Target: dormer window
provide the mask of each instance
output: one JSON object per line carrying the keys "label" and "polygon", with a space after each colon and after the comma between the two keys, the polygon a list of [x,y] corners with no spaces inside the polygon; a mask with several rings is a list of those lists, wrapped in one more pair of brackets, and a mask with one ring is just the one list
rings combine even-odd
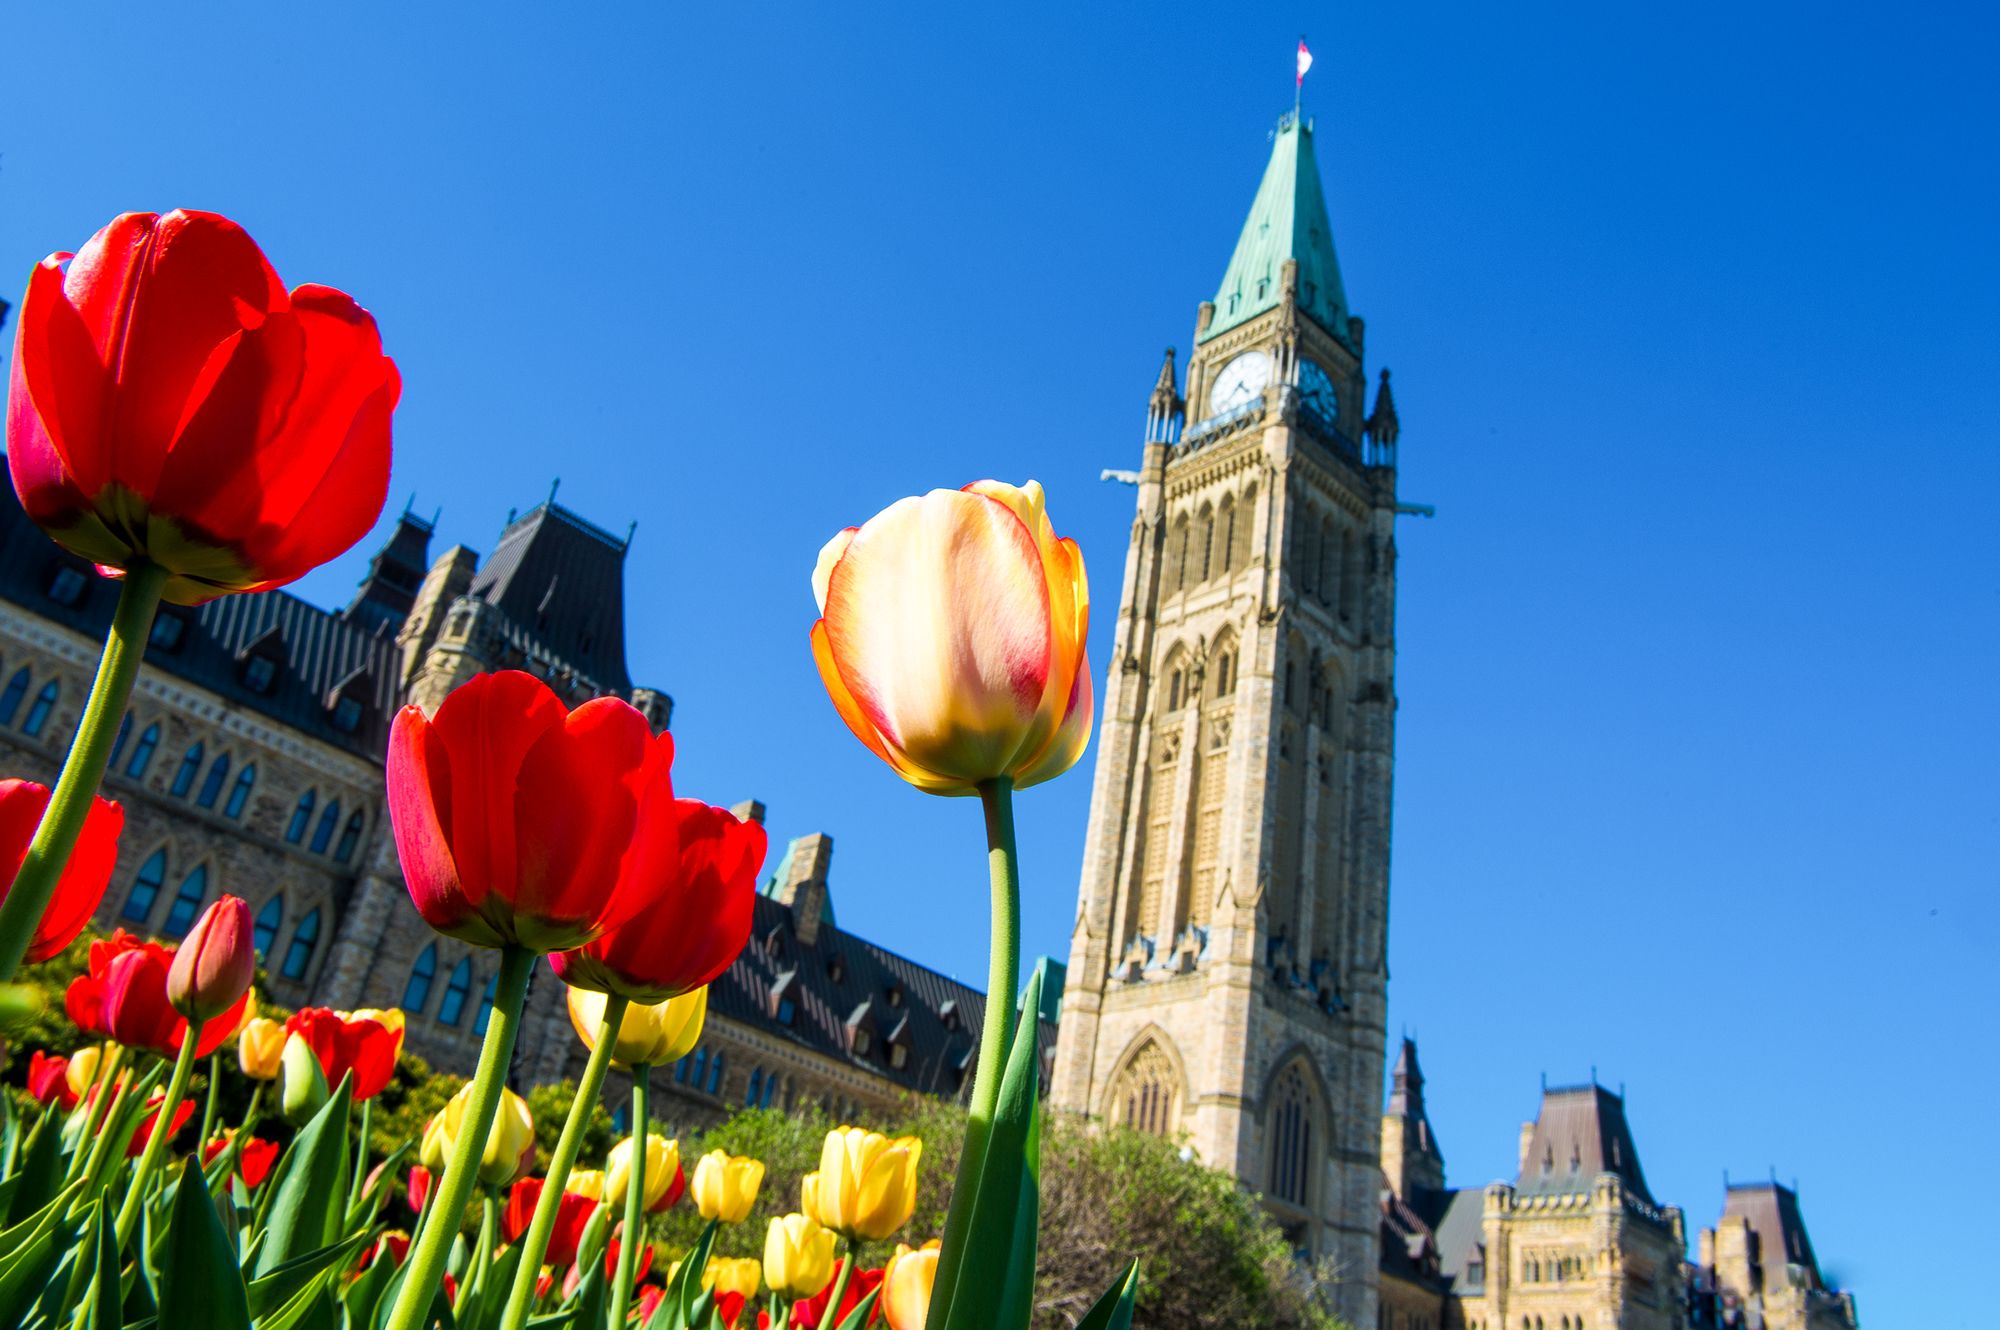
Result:
{"label": "dormer window", "polygon": [[956,999],[948,999],[939,1007],[938,1014],[941,1022],[947,1031],[955,1031],[960,1028],[961,1020],[959,1005]]}
{"label": "dormer window", "polygon": [[846,971],[844,961],[840,956],[836,955],[829,958],[826,964],[827,973],[831,982],[838,984],[844,982]]}
{"label": "dormer window", "polygon": [[83,575],[74,568],[65,566],[58,569],[49,583],[47,594],[52,601],[65,606],[74,606],[80,603],[86,591],[87,583]]}
{"label": "dormer window", "polygon": [[1268,287],[1268,279],[1259,279],[1256,290],[1256,299],[1259,301],[1265,300]]}
{"label": "dormer window", "polygon": [[239,677],[245,687],[259,694],[268,694],[275,684],[278,667],[286,656],[282,632],[274,625],[262,633],[240,651],[237,656]]}
{"label": "dormer window", "polygon": [[353,733],[358,730],[367,712],[371,678],[365,668],[357,668],[336,683],[327,696],[326,704],[332,726],[343,733]]}
{"label": "dormer window", "polygon": [[354,733],[359,727],[362,715],[362,708],[360,703],[352,697],[341,697],[335,702],[331,717],[334,727],[344,733]]}
{"label": "dormer window", "polygon": [[866,1029],[856,1028],[852,1033],[851,1046],[852,1052],[858,1056],[865,1056],[869,1051],[872,1041],[871,1035]]}
{"label": "dormer window", "polygon": [[895,1069],[901,1069],[906,1066],[908,1059],[908,1047],[902,1044],[891,1044],[888,1064]]}
{"label": "dormer window", "polygon": [[185,635],[186,621],[184,617],[164,610],[154,621],[148,637],[149,646],[165,651],[177,650]]}
{"label": "dormer window", "polygon": [[795,1023],[796,1011],[796,1005],[790,997],[782,997],[778,1002],[775,1017],[780,1024],[790,1026]]}
{"label": "dormer window", "polygon": [[885,991],[885,999],[888,1005],[893,1008],[903,1005],[903,991],[900,985],[891,984]]}
{"label": "dormer window", "polygon": [[252,691],[262,694],[270,691],[275,681],[276,671],[275,663],[269,658],[264,656],[254,656],[245,663],[243,674],[244,685]]}

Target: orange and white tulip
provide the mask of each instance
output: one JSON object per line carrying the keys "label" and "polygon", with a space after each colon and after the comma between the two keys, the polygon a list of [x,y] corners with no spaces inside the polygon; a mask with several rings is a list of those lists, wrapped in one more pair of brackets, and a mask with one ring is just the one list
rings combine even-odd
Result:
{"label": "orange and white tulip", "polygon": [[822,617],[811,630],[815,660],[835,707],[855,735],[914,787],[939,795],[974,795],[982,782],[1007,777],[1019,788],[1051,779],[1074,766],[1088,742],[1093,718],[1092,675],[1087,662],[1088,586],[1077,543],[1055,536],[1038,482],[1018,487],[991,480],[900,500],[859,527],[841,531],[822,549],[812,581]]}

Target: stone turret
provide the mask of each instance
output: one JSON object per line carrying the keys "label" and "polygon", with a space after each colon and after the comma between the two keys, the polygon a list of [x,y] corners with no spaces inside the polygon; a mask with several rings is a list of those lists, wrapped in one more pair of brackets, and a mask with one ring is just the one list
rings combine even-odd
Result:
{"label": "stone turret", "polygon": [[1416,1189],[1439,1191],[1444,1188],[1444,1162],[1429,1124],[1423,1097],[1424,1078],[1418,1063],[1415,1042],[1405,1037],[1393,1070],[1393,1086],[1382,1126],[1382,1166],[1392,1191],[1407,1201]]}

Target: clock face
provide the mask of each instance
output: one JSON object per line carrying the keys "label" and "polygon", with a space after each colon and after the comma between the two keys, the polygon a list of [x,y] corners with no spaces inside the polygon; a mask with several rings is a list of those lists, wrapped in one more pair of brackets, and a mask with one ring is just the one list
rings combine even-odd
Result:
{"label": "clock face", "polygon": [[1234,358],[1221,369],[1211,389],[1209,406],[1211,415],[1218,415],[1242,406],[1258,397],[1272,377],[1273,365],[1270,355],[1263,351],[1248,351]]}
{"label": "clock face", "polygon": [[1299,375],[1299,389],[1302,397],[1316,412],[1330,421],[1337,421],[1339,414],[1339,400],[1332,381],[1324,367],[1310,359],[1301,359]]}

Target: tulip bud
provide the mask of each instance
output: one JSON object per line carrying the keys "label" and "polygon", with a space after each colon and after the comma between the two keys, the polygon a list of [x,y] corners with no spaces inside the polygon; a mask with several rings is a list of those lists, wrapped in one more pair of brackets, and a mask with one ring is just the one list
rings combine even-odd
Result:
{"label": "tulip bud", "polygon": [[711,1256],[703,1276],[703,1286],[718,1295],[733,1293],[747,1299],[755,1297],[759,1290],[762,1270],[760,1261],[755,1258],[734,1258]]}
{"label": "tulip bud", "polygon": [[583,1196],[594,1201],[601,1201],[604,1197],[605,1174],[602,1170],[572,1169],[565,1183],[564,1191]]}
{"label": "tulip bud", "polygon": [[285,1119],[294,1126],[302,1126],[313,1118],[328,1099],[329,1092],[318,1062],[309,1046],[295,1034],[287,1037],[281,1054],[280,1083],[281,1112]]}
{"label": "tulip bud", "polygon": [[906,1224],[915,1206],[917,1166],[923,1142],[917,1137],[892,1138],[856,1127],[841,1127],[827,1133],[813,1194],[819,1222],[851,1238],[882,1239]]}
{"label": "tulip bud", "polygon": [[[479,1159],[479,1180],[493,1186],[506,1187],[532,1170],[536,1145],[532,1117],[524,1099],[502,1086],[500,1102]],[[426,1125],[419,1158],[423,1166],[440,1172],[445,1168],[471,1102],[474,1084],[469,1081]]]}
{"label": "tulip bud", "polygon": [[[671,1208],[686,1188],[679,1157],[678,1143],[649,1133],[645,1138],[642,1208],[650,1214]],[[629,1138],[614,1146],[608,1157],[604,1183],[604,1197],[616,1203],[621,1203],[630,1184],[635,1140]]]}
{"label": "tulip bud", "polygon": [[835,1236],[807,1214],[794,1213],[770,1219],[763,1256],[763,1278],[773,1292],[797,1299],[813,1297],[825,1289],[833,1274]]}
{"label": "tulip bud", "polygon": [[[630,1003],[615,1036],[613,1060],[623,1066],[664,1065],[685,1056],[699,1040],[704,1026],[707,1004],[706,986],[656,1004]],[[605,993],[571,987],[566,995],[573,1026],[586,1045],[594,1050],[603,1026],[607,999]]]}
{"label": "tulip bud", "polygon": [[246,900],[232,895],[223,895],[205,910],[175,952],[167,981],[168,1000],[175,1010],[192,1022],[203,1022],[225,1013],[245,996],[253,980],[255,966],[251,914]]}
{"label": "tulip bud", "polygon": [[406,1182],[406,1201],[411,1211],[416,1214],[421,1214],[433,1183],[433,1170],[420,1165],[410,1167]]}
{"label": "tulip bud", "polygon": [[105,1054],[102,1045],[90,1045],[78,1050],[70,1056],[65,1074],[70,1090],[80,1098],[84,1097],[95,1083]]}
{"label": "tulip bud", "polygon": [[239,1034],[239,1065],[243,1073],[251,1079],[269,1081],[278,1077],[287,1040],[286,1029],[280,1022],[257,1016],[250,1020]]}
{"label": "tulip bud", "polygon": [[696,1205],[703,1218],[720,1220],[727,1223],[741,1222],[753,1207],[765,1170],[764,1163],[753,1158],[731,1156],[718,1148],[699,1159],[690,1185]]}
{"label": "tulip bud", "polygon": [[897,1251],[886,1264],[882,1285],[881,1306],[892,1330],[924,1330],[942,1244],[933,1238],[921,1248],[913,1250],[905,1244],[898,1244]]}
{"label": "tulip bud", "polygon": [[61,1056],[51,1057],[38,1048],[32,1054],[26,1079],[26,1087],[32,1098],[45,1107],[57,1105],[64,1110],[74,1107],[78,1098],[68,1082],[69,1059]]}

